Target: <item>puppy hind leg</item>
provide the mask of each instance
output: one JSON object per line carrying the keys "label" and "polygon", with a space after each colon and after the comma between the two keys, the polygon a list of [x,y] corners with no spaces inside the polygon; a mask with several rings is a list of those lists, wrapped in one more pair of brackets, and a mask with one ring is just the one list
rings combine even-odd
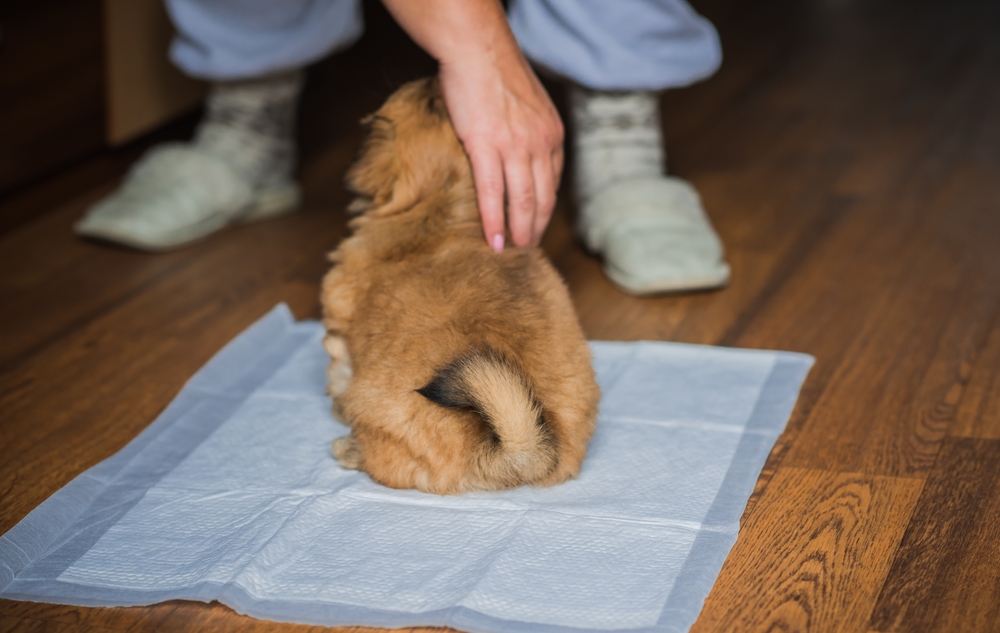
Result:
{"label": "puppy hind leg", "polygon": [[[364,471],[376,481],[394,488],[416,488],[425,489],[429,486],[427,474],[420,469],[402,444],[389,436],[376,432],[376,450],[370,455],[373,459],[365,460],[362,451],[361,445],[353,435],[342,436],[331,443],[331,453],[344,469]],[[368,437],[369,442],[374,438]]]}
{"label": "puppy hind leg", "polygon": [[418,452],[409,435],[401,436],[381,428],[374,427],[363,419],[359,419],[352,433],[363,456],[363,462],[358,469],[364,471],[376,482],[392,488],[403,489],[414,489],[437,494],[445,494],[460,492],[460,483],[453,473],[442,472],[440,465],[436,465],[432,456]]}

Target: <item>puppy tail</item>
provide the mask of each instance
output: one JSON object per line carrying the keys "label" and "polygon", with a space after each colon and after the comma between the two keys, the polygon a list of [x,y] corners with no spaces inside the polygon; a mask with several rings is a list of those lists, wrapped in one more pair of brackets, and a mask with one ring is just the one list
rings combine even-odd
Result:
{"label": "puppy tail", "polygon": [[484,423],[483,440],[475,462],[481,476],[489,487],[512,487],[541,480],[555,469],[557,464],[556,441],[544,417],[542,407],[535,396],[529,380],[517,364],[494,350],[487,348],[474,350],[463,355],[445,367],[426,385],[417,391],[431,401],[448,408],[470,409],[476,412]]}

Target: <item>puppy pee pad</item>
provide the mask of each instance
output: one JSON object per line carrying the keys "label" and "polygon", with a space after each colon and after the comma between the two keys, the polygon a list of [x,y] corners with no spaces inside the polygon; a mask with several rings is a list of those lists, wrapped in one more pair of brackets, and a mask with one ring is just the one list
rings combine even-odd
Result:
{"label": "puppy pee pad", "polygon": [[341,469],[329,453],[329,443],[349,431],[332,417],[324,383],[327,360],[317,322],[295,322],[286,306],[279,306],[239,336],[197,373],[154,423],[117,454],[85,472],[38,507],[0,539],[0,596],[10,599],[98,606],[144,605],[175,598],[223,602],[239,612],[266,619],[328,625],[445,625],[472,632],[543,631],[686,631],[694,621],[736,537],[740,516],[766,458],[789,416],[812,359],[800,354],[652,342],[590,344],[603,395],[597,428],[579,478],[555,487],[447,497],[383,488],[361,473]]}

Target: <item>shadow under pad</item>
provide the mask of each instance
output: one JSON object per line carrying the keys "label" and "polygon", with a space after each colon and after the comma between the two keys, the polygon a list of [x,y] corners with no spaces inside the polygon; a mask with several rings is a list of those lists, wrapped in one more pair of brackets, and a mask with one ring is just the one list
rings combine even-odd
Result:
{"label": "shadow under pad", "polygon": [[238,336],[193,377],[159,418],[120,452],[77,477],[0,538],[0,598],[92,606],[146,605],[171,599],[216,600],[257,618],[325,625],[448,626],[472,632],[543,631],[687,631],[694,622],[737,535],[739,519],[766,458],[787,421],[813,358],[800,354],[653,342],[591,343],[603,396],[598,426],[579,478],[557,487],[444,497],[381,487],[359,472],[342,470],[329,455],[329,442],[349,431],[332,417],[324,383],[326,359],[319,322],[297,322],[282,304]]}

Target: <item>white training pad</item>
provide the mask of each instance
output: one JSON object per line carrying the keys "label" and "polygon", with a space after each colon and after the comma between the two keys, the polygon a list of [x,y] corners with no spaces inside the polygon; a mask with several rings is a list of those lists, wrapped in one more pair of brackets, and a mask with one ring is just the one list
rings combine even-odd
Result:
{"label": "white training pad", "polygon": [[296,321],[282,304],[240,335],[193,377],[157,421],[120,452],[77,477],[0,538],[0,598],[85,605],[120,606],[149,604],[170,599],[217,600],[254,617],[315,624],[388,626],[445,625],[473,632],[604,630],[688,631],[736,538],[738,522],[765,459],[788,419],[813,358],[799,354],[652,342],[591,344],[603,396],[598,424],[579,478],[557,487],[446,497],[382,487],[363,474],[342,469],[329,454],[330,441],[349,431],[332,417],[324,383],[327,360],[320,323]]}

